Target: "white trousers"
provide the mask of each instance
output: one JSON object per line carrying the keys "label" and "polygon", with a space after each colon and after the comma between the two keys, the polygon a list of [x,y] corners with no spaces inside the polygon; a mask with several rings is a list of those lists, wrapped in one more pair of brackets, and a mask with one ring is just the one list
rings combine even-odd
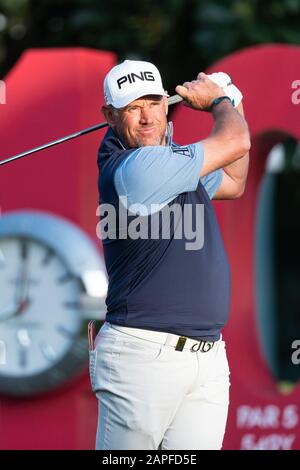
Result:
{"label": "white trousers", "polygon": [[113,324],[105,323],[98,334],[94,350],[90,352],[90,375],[92,388],[98,400],[98,424],[96,440],[96,449],[103,450],[182,450],[221,449],[227,418],[229,399],[229,371],[224,342],[221,338],[208,352],[192,352],[189,348],[177,352],[173,346],[161,344],[135,337],[115,329]]}

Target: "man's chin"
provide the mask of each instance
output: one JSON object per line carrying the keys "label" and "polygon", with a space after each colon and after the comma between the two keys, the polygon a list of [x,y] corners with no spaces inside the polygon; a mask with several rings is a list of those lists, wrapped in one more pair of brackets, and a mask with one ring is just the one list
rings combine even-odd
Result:
{"label": "man's chin", "polygon": [[148,146],[156,146],[165,145],[165,138],[161,138],[159,137],[155,138],[148,136],[150,137],[139,138],[137,141],[137,143],[139,147]]}

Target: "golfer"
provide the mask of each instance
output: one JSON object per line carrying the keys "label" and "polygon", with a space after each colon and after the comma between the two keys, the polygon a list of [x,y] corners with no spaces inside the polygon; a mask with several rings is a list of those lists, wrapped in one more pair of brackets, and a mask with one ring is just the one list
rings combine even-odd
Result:
{"label": "golfer", "polygon": [[167,122],[168,102],[159,71],[152,63],[126,60],[109,71],[104,82],[105,105],[102,112],[110,125],[98,151],[99,185],[103,248],[109,280],[106,321],[100,330],[90,354],[90,379],[99,407],[96,449],[172,450],[177,449],[221,449],[225,430],[229,400],[229,368],[221,332],[228,319],[230,292],[230,275],[228,263],[216,217],[211,199],[235,199],[243,194],[248,170],[249,132],[242,114],[241,93],[224,73],[209,75],[200,72],[197,79],[176,87],[176,91],[194,111],[193,120],[201,122],[201,112],[210,112],[214,121],[211,132],[204,140],[180,146],[173,142],[172,125]]}

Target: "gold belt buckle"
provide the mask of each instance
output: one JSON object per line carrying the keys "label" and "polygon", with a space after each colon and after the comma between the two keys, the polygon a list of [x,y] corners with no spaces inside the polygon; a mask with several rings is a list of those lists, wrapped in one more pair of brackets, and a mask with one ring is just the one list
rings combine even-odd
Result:
{"label": "gold belt buckle", "polygon": [[185,342],[186,344],[187,337],[183,336],[181,336],[178,340],[178,341],[175,348],[176,351],[182,351],[184,348]]}

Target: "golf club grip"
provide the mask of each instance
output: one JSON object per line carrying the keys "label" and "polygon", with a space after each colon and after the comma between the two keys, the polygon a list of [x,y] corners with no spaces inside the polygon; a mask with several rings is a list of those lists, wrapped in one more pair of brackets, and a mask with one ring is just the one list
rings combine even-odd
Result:
{"label": "golf club grip", "polygon": [[168,104],[171,105],[179,103],[184,100],[183,99],[183,98],[177,94],[174,95],[168,98]]}

